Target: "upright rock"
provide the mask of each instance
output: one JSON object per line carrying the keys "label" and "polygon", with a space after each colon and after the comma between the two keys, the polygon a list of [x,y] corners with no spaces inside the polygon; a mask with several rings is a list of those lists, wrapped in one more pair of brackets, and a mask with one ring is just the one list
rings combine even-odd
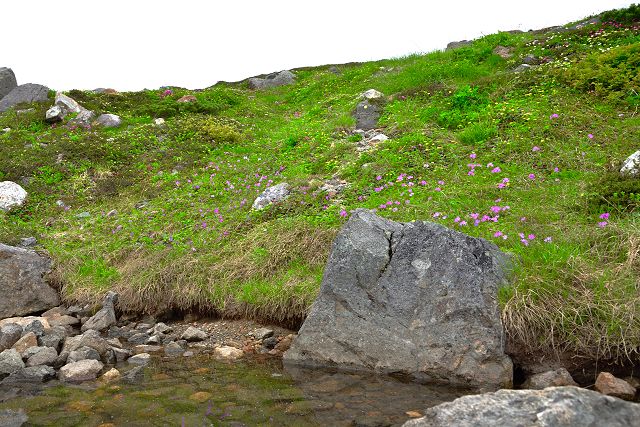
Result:
{"label": "upright rock", "polygon": [[14,89],[17,87],[17,81],[14,72],[9,68],[4,67],[0,67],[0,100]]}
{"label": "upright rock", "polygon": [[356,121],[356,129],[367,131],[376,128],[377,124],[382,112],[384,101],[384,96],[378,96],[379,92],[375,93],[374,96],[368,96],[372,90],[370,90],[362,94],[364,100],[358,103],[354,112],[353,115]]}
{"label": "upright rock", "polygon": [[0,100],[0,113],[4,112],[9,109],[21,103],[42,102],[47,101],[48,99],[49,88],[38,84],[27,83],[16,87]]}
{"label": "upright rock", "polygon": [[51,270],[51,260],[47,257],[31,250],[0,244],[0,319],[15,316],[21,316],[36,312],[47,310],[60,304],[60,300],[57,292],[49,286],[44,277]]}
{"label": "upright rock", "polygon": [[553,387],[543,390],[502,390],[492,393],[465,396],[452,401],[427,409],[424,417],[406,422],[402,427],[447,427],[451,426],[466,427],[586,427],[622,427],[637,426],[640,418],[640,405],[627,402],[592,391],[575,387]]}
{"label": "upright rock", "polygon": [[248,84],[250,89],[254,89],[258,90],[282,86],[291,84],[295,82],[295,75],[290,71],[285,70],[280,72],[274,73],[268,75],[264,78],[259,78],[255,77],[248,80]]}
{"label": "upright rock", "polygon": [[22,206],[28,197],[28,193],[17,183],[10,181],[0,182],[0,210],[7,212],[13,208]]}
{"label": "upright rock", "polygon": [[398,223],[378,217],[372,212],[360,209],[355,212],[336,238],[325,271],[320,293],[290,350],[283,355],[286,362],[313,365],[322,364],[369,369],[386,372],[403,372],[422,380],[495,388],[512,386],[512,362],[504,353],[504,336],[497,299],[498,286],[507,284],[508,257],[490,242],[468,236],[430,222]]}
{"label": "upright rock", "polygon": [[461,41],[457,41],[451,42],[447,44],[446,51],[448,51],[464,47],[470,46],[473,42],[468,40],[463,40]]}
{"label": "upright rock", "polygon": [[116,323],[115,306],[118,299],[118,294],[110,290],[105,297],[103,303],[103,307],[93,316],[86,321],[81,328],[82,332],[92,329],[97,331],[101,331],[105,330]]}

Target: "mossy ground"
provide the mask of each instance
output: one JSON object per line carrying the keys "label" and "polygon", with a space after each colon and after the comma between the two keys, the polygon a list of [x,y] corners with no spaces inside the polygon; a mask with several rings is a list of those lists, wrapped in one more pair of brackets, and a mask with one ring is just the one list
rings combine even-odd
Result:
{"label": "mossy ground", "polygon": [[[67,300],[97,302],[108,288],[119,290],[125,310],[198,310],[299,324],[316,295],[332,239],[353,208],[376,208],[381,215],[398,221],[431,220],[495,242],[518,259],[514,284],[499,293],[510,338],[538,350],[562,349],[591,357],[631,357],[640,347],[640,287],[639,180],[622,179],[615,173],[624,159],[638,149],[640,131],[638,74],[640,31],[636,23],[603,23],[568,32],[495,34],[456,50],[339,67],[340,75],[321,67],[298,70],[295,85],[262,91],[250,91],[244,83],[222,83],[201,91],[162,90],[112,95],[72,91],[71,96],[96,113],[107,112],[121,115],[125,124],[117,129],[71,129],[44,123],[45,104],[23,113],[12,111],[0,116],[0,129],[10,127],[12,131],[0,134],[0,179],[22,182],[31,196],[24,208],[0,216],[0,240],[10,244],[34,235],[56,260],[55,278]],[[364,154],[356,151],[352,113],[361,93],[373,87],[389,96],[379,125],[390,139]],[[267,186],[285,181],[294,187],[288,201],[263,211],[251,211],[252,200]],[[325,180],[335,177],[348,181],[348,189],[333,196],[317,191]],[[524,73],[511,72],[528,53],[543,59],[544,64]],[[504,59],[492,52],[498,44],[512,49],[512,58]],[[184,94],[195,94],[196,103],[176,103]],[[152,124],[158,116],[167,119],[164,128]]]}

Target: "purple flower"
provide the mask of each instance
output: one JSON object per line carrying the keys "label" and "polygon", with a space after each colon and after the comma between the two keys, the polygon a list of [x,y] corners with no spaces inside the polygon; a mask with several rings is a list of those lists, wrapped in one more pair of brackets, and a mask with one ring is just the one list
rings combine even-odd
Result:
{"label": "purple flower", "polygon": [[342,216],[343,218],[348,216],[348,214],[346,210],[342,209],[339,214],[340,214],[341,218]]}
{"label": "purple flower", "polygon": [[490,173],[500,173],[501,171],[500,167],[496,167],[490,171],[492,172]]}
{"label": "purple flower", "polygon": [[551,115],[550,116],[551,121],[553,119],[559,118],[558,117],[560,116],[556,113],[555,113]]}
{"label": "purple flower", "polygon": [[528,178],[531,180],[535,180],[536,177],[535,174],[532,173],[528,175]]}
{"label": "purple flower", "polygon": [[536,146],[535,145],[532,149],[533,153],[534,152],[540,151],[540,147]]}
{"label": "purple flower", "polygon": [[603,228],[607,226],[608,222],[606,221],[601,221],[603,222],[598,222],[597,225],[599,228]]}
{"label": "purple flower", "polygon": [[477,153],[472,153],[468,156],[472,159],[475,159],[477,157],[476,154]]}
{"label": "purple flower", "polygon": [[601,219],[608,220],[610,216],[610,213],[607,212],[602,214],[598,217]]}
{"label": "purple flower", "polygon": [[591,139],[595,138],[594,137],[594,135],[592,134],[588,134],[588,138]]}
{"label": "purple flower", "polygon": [[552,241],[552,237],[546,237],[544,240],[545,243],[551,243]]}

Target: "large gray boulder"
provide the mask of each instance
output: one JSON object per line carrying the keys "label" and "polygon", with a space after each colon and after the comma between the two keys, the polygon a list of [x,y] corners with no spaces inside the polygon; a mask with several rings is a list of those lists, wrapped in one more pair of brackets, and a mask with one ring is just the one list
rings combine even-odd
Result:
{"label": "large gray boulder", "polygon": [[378,217],[370,211],[358,209],[336,237],[325,271],[320,293],[291,348],[284,355],[285,362],[312,365],[332,365],[388,372],[404,372],[420,380],[441,382],[489,388],[510,387],[512,383],[512,362],[504,353],[504,335],[497,299],[498,287],[507,283],[506,269],[510,259],[489,241],[468,236],[430,222],[398,223]]}
{"label": "large gray boulder", "polygon": [[49,286],[44,277],[51,270],[51,260],[47,257],[31,250],[0,244],[0,319],[16,316],[21,316],[50,309],[60,304],[60,300],[57,292]]}
{"label": "large gray boulder", "polygon": [[122,120],[118,115],[105,113],[97,117],[95,124],[99,125],[103,127],[108,128],[118,127],[122,124]]}
{"label": "large gray boulder", "polygon": [[264,78],[259,78],[255,77],[249,79],[248,84],[250,89],[254,89],[258,90],[282,86],[291,84],[295,82],[295,75],[290,71],[285,70],[280,72],[274,73],[268,75]]}
{"label": "large gray boulder", "polygon": [[20,207],[24,204],[29,194],[17,183],[10,181],[4,181],[0,183],[0,210],[7,212],[16,207]]}
{"label": "large gray boulder", "polygon": [[28,417],[23,409],[13,410],[7,409],[5,410],[0,410],[0,425],[6,427],[21,427],[28,422]]}
{"label": "large gray boulder", "polygon": [[9,68],[4,67],[0,67],[0,100],[14,89],[17,87],[17,81],[14,72]]}
{"label": "large gray boulder", "polygon": [[526,427],[620,427],[637,426],[640,419],[640,404],[630,403],[589,390],[569,386],[567,387],[553,387],[542,390],[501,390],[493,393],[465,396],[449,402],[427,409],[424,417],[406,422],[403,427]]}
{"label": "large gray boulder", "polygon": [[103,307],[93,316],[86,321],[81,328],[82,332],[89,330],[103,331],[116,323],[115,307],[114,307],[118,299],[118,294],[110,290],[105,297],[103,303]]}
{"label": "large gray boulder", "polygon": [[9,109],[21,103],[42,102],[47,101],[48,99],[49,88],[45,86],[37,84],[28,83],[16,87],[0,100],[0,113],[4,112]]}

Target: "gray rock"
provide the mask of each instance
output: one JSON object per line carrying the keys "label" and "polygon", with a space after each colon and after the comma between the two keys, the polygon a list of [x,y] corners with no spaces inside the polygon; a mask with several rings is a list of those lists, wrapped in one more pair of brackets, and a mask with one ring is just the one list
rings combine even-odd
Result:
{"label": "gray rock", "polygon": [[7,212],[14,208],[22,206],[25,202],[27,200],[28,194],[19,184],[11,181],[0,182],[0,210]]}
{"label": "gray rock", "polygon": [[371,102],[371,100],[364,100],[357,104],[356,110],[353,114],[356,121],[356,129],[369,130],[376,128],[377,124],[382,112],[382,107],[376,102]]}
{"label": "gray rock", "polygon": [[278,340],[277,338],[272,336],[263,340],[263,347],[270,350],[274,348],[278,344]]}
{"label": "gray rock", "polygon": [[29,418],[23,409],[13,410],[6,409],[8,410],[0,410],[0,425],[4,427],[21,427],[27,423]]}
{"label": "gray rock", "polygon": [[286,70],[281,72],[273,73],[268,75],[264,78],[258,78],[254,77],[249,79],[248,84],[250,89],[264,89],[282,86],[292,84],[295,82],[295,75],[291,72]]}
{"label": "gray rock", "polygon": [[147,340],[146,344],[149,345],[157,345],[162,343],[162,337],[159,335],[153,335]]}
{"label": "gray rock", "polygon": [[98,374],[103,368],[103,364],[96,360],[84,360],[76,362],[70,363],[61,368],[58,375],[61,382],[80,382],[94,380],[96,379]]}
{"label": "gray rock", "polygon": [[127,361],[129,364],[143,366],[148,364],[151,360],[151,355],[147,353],[140,353],[129,358]]}
{"label": "gray rock", "polygon": [[49,87],[36,84],[28,83],[16,87],[0,100],[0,113],[4,112],[9,109],[17,105],[22,103],[43,102],[48,100]]}
{"label": "gray rock", "polygon": [[129,350],[116,347],[112,347],[111,350],[115,357],[117,363],[122,362],[126,360],[131,356],[131,352]]}
{"label": "gray rock", "polygon": [[0,329],[0,352],[10,348],[21,338],[23,330],[21,326],[14,323],[13,323],[2,326]]}
{"label": "gray rock", "polygon": [[80,361],[85,360],[94,360],[101,361],[101,356],[96,350],[88,346],[84,346],[70,352],[67,359],[67,363],[71,363]]}
{"label": "gray rock", "polygon": [[23,368],[18,370],[5,379],[2,383],[4,385],[13,385],[27,383],[43,383],[56,377],[56,373],[54,368],[50,366],[40,365],[36,366],[32,366]]}
{"label": "gray rock", "polygon": [[118,115],[112,114],[101,114],[96,120],[95,124],[108,128],[118,127],[122,124],[122,120]]}
{"label": "gray rock", "polygon": [[290,188],[289,184],[285,182],[274,186],[269,187],[262,193],[256,198],[252,206],[253,210],[254,209],[260,210],[273,203],[281,202],[287,198],[290,193]]}
{"label": "gray rock", "polygon": [[28,334],[26,333],[32,332],[37,336],[35,337],[39,337],[43,336],[45,331],[44,326],[40,320],[36,319],[33,319],[23,326],[23,335]]}
{"label": "gray rock", "polygon": [[472,41],[464,40],[460,41],[457,41],[451,42],[447,44],[446,51],[448,51],[464,47],[470,46],[472,43]]}
{"label": "gray rock", "polygon": [[3,378],[8,375],[22,368],[24,368],[24,364],[20,353],[14,349],[8,349],[0,353],[0,378]]}
{"label": "gray rock", "polygon": [[53,366],[57,360],[58,354],[54,348],[50,347],[39,347],[40,351],[29,357],[26,363],[26,367],[32,367],[42,365]]}
{"label": "gray rock", "polygon": [[633,177],[640,177],[640,149],[627,158],[624,162],[620,170],[620,174]]}
{"label": "gray rock", "polygon": [[117,322],[114,305],[117,303],[118,297],[117,293],[110,291],[105,297],[103,303],[103,307],[93,316],[86,321],[81,328],[82,332],[89,330],[103,331],[113,325]]}
{"label": "gray rock", "polygon": [[68,125],[73,126],[89,127],[93,121],[95,117],[95,113],[88,110],[84,110],[77,114],[77,116],[70,120],[69,119]]}
{"label": "gray rock", "polygon": [[59,351],[61,347],[61,343],[63,342],[67,335],[66,329],[61,326],[54,326],[49,329],[45,330],[44,335],[38,339],[41,346],[54,348],[57,351]]}
{"label": "gray rock", "polygon": [[285,362],[311,365],[326,364],[387,372],[403,372],[423,380],[492,388],[510,387],[512,383],[512,362],[504,352],[504,335],[497,299],[498,287],[507,284],[509,258],[492,243],[451,230],[441,225],[427,222],[398,223],[378,217],[370,211],[357,209],[336,238],[325,271],[319,295],[290,349],[284,355]]}
{"label": "gray rock", "polygon": [[54,105],[47,110],[45,114],[45,121],[48,123],[57,123],[62,121],[66,115],[65,111],[59,105]]}
{"label": "gray rock", "polygon": [[192,326],[191,326],[181,335],[181,339],[185,340],[190,342],[201,341],[205,340],[207,337],[207,333],[199,329]]}
{"label": "gray rock", "polygon": [[385,95],[381,92],[375,89],[369,89],[361,94],[361,99],[374,100],[383,99]]}
{"label": "gray rock", "polygon": [[523,388],[530,389],[536,389],[541,390],[548,387],[556,386],[579,386],[573,379],[568,371],[564,368],[558,368],[560,369],[535,374],[528,378],[522,386]]}
{"label": "gray rock", "polygon": [[164,346],[164,354],[167,356],[172,357],[176,357],[181,355],[184,353],[184,349],[177,343],[176,342],[172,342]]}
{"label": "gray rock", "polygon": [[55,104],[63,109],[67,113],[80,113],[87,110],[83,107],[76,101],[69,96],[65,95],[61,92],[57,92],[55,98]]}
{"label": "gray rock", "polygon": [[447,427],[451,426],[462,427],[580,427],[625,427],[637,425],[640,418],[640,405],[627,402],[592,391],[575,387],[554,387],[543,390],[501,390],[493,393],[465,396],[449,402],[427,409],[424,417],[406,422],[403,427]]}
{"label": "gray rock", "polygon": [[159,334],[164,334],[171,333],[174,329],[164,323],[160,322],[153,327],[151,332],[148,331],[148,333]]}
{"label": "gray rock", "polygon": [[26,238],[22,238],[21,237],[19,246],[23,248],[31,248],[37,245],[37,239],[34,237],[28,237]]}
{"label": "gray rock", "polygon": [[30,348],[38,346],[37,337],[33,332],[28,332],[21,337],[13,346],[12,348],[16,350],[21,354],[25,354]]}
{"label": "gray rock", "polygon": [[98,352],[102,356],[106,355],[107,351],[111,348],[105,339],[100,336],[99,332],[94,330],[90,330],[81,335],[66,338],[62,351],[59,353],[68,355],[73,351],[85,346],[92,348]]}
{"label": "gray rock", "polygon": [[4,67],[0,67],[0,100],[14,89],[17,87],[17,81],[14,72],[9,68]]}
{"label": "gray rock", "polygon": [[144,344],[148,341],[150,337],[147,333],[141,332],[140,333],[136,333],[134,334],[127,340],[129,343],[137,345]]}
{"label": "gray rock", "polygon": [[136,366],[125,374],[122,378],[123,382],[130,384],[136,384],[142,382],[144,379],[144,366]]}
{"label": "gray rock", "polygon": [[49,309],[60,304],[58,293],[46,283],[44,276],[48,274],[51,268],[51,261],[48,257],[41,255],[34,251],[0,244],[0,318],[5,318],[24,315]]}
{"label": "gray rock", "polygon": [[272,336],[273,336],[274,332],[273,330],[266,328],[259,328],[250,332],[250,336],[258,340],[263,340]]}
{"label": "gray rock", "polygon": [[540,59],[536,57],[536,56],[532,54],[529,54],[524,57],[523,57],[521,61],[523,64],[532,65],[537,65],[540,63]]}
{"label": "gray rock", "polygon": [[62,326],[62,327],[67,326],[74,326],[80,323],[79,319],[75,317],[67,315],[58,316],[49,318],[49,323],[51,327]]}

